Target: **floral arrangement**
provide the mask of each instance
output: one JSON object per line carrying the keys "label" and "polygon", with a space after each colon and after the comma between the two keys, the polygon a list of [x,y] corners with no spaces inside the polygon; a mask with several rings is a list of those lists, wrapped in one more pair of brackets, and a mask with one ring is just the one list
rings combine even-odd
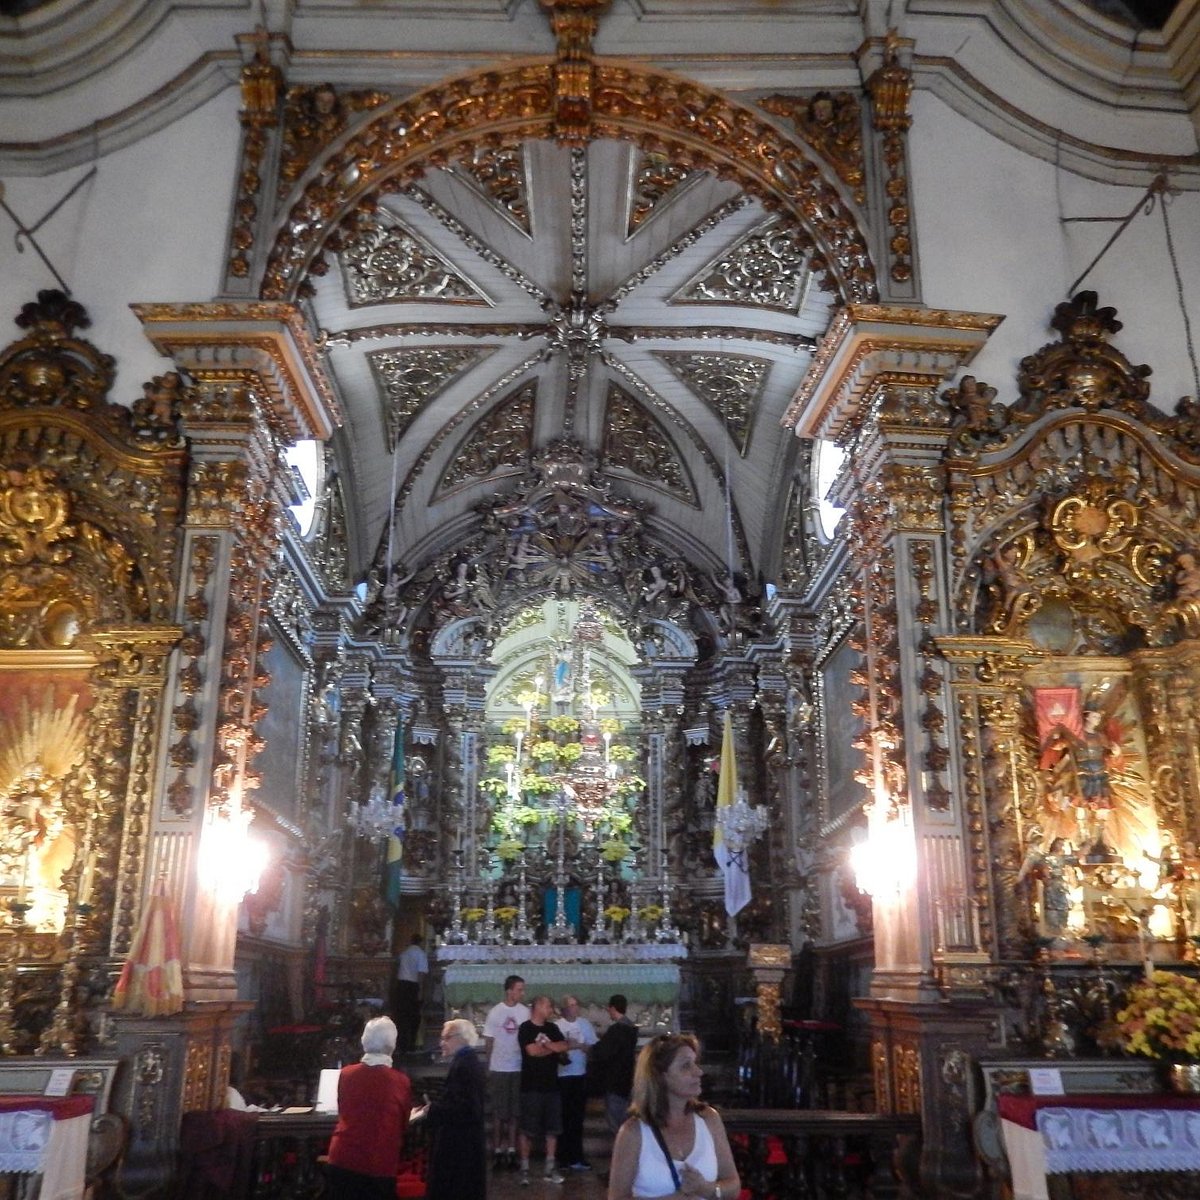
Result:
{"label": "floral arrangement", "polygon": [[619,905],[610,905],[603,910],[604,917],[613,922],[618,923],[626,919],[630,914],[630,909]]}
{"label": "floral arrangement", "polygon": [[461,909],[461,915],[462,919],[470,922],[482,919],[485,915],[485,909],[478,907],[469,907]]}
{"label": "floral arrangement", "polygon": [[608,862],[620,862],[628,855],[629,848],[626,842],[616,838],[605,841],[601,846],[601,857]]}
{"label": "floral arrangement", "polygon": [[580,727],[580,722],[577,718],[566,715],[555,715],[545,719],[543,723],[547,729],[557,734],[568,734],[576,732]]}
{"label": "floral arrangement", "polygon": [[517,913],[516,906],[498,906],[494,911],[495,918],[503,924],[508,924],[516,917]]}
{"label": "floral arrangement", "polygon": [[558,748],[558,757],[565,762],[575,762],[581,757],[583,748],[580,742],[568,742]]}
{"label": "floral arrangement", "polygon": [[1152,977],[1131,987],[1126,995],[1124,1007],[1117,1012],[1115,1020],[1122,1047],[1129,1053],[1170,1062],[1183,1063],[1200,1062],[1200,980],[1171,972],[1155,971]]}
{"label": "floral arrangement", "polygon": [[659,921],[662,917],[664,911],[662,907],[656,904],[649,904],[639,909],[639,915],[642,920],[651,923]]}
{"label": "floral arrangement", "polygon": [[543,740],[532,743],[530,754],[535,761],[552,761],[557,755],[560,749],[553,741]]}
{"label": "floral arrangement", "polygon": [[514,838],[505,838],[496,845],[496,853],[504,861],[514,861],[526,848],[522,842]]}
{"label": "floral arrangement", "polygon": [[614,745],[610,747],[609,754],[610,760],[616,762],[631,762],[635,760],[636,756],[635,750],[631,747],[623,745]]}

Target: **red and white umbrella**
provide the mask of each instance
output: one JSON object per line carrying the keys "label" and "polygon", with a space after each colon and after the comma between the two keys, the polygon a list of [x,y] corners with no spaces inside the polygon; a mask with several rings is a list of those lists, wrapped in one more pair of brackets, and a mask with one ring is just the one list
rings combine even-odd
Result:
{"label": "red and white umbrella", "polygon": [[156,882],[145,908],[130,951],[113,994],[112,1008],[148,1016],[170,1015],[182,1010],[184,1001],[180,940],[174,908],[166,890],[165,879]]}

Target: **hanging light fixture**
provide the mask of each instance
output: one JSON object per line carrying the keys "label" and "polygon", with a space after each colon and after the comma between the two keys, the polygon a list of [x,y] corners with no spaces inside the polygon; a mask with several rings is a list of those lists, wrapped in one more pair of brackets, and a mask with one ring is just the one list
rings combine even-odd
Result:
{"label": "hanging light fixture", "polygon": [[744,853],[767,828],[769,821],[766,808],[749,806],[744,789],[739,788],[734,803],[717,808],[716,820],[727,850],[734,856]]}
{"label": "hanging light fixture", "polygon": [[859,889],[877,900],[900,894],[915,882],[917,871],[917,856],[910,807],[906,804],[894,803],[890,797],[881,795],[865,809],[868,822],[866,838],[852,847],[850,854],[851,866]]}
{"label": "hanging light fixture", "polygon": [[367,803],[350,802],[347,823],[357,835],[375,843],[390,835],[397,825],[397,806],[388,802],[382,786],[377,784],[372,787]]}
{"label": "hanging light fixture", "polygon": [[248,833],[254,812],[229,803],[210,806],[206,814],[200,836],[197,870],[200,883],[212,896],[227,904],[239,904],[246,894],[257,892],[261,876],[267,864],[268,852],[264,842]]}

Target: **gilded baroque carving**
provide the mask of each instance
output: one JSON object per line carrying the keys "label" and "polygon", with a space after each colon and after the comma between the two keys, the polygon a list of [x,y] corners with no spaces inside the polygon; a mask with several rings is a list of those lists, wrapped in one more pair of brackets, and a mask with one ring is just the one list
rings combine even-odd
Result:
{"label": "gilded baroque carving", "polygon": [[1021,361],[1018,379],[1020,398],[1009,413],[1017,424],[1028,424],[1050,410],[1079,407],[1090,414],[1106,409],[1128,414],[1147,423],[1159,424],[1148,404],[1150,367],[1143,365],[1135,366],[1107,340],[1122,329],[1114,308],[1100,306],[1095,292],[1084,291],[1057,306],[1050,326],[1061,333],[1061,341],[1048,344]]}
{"label": "gilded baroque carving", "polygon": [[[505,145],[555,136],[558,88],[552,63],[532,62],[462,77],[389,106],[326,156],[292,203],[287,220],[270,253],[261,294],[274,299],[296,294],[330,245],[323,245],[362,198],[411,183],[425,163],[460,158],[492,130],[502,131]],[[810,265],[817,273],[828,273],[846,300],[867,301],[875,296],[874,271],[860,230],[835,190],[794,143],[747,108],[673,76],[593,60],[591,68],[591,136],[629,140],[692,168],[730,177],[809,228],[819,250]]]}
{"label": "gilded baroque carving", "polygon": [[283,138],[279,172],[283,187],[281,195],[300,177],[313,159],[337,139],[345,131],[354,115],[377,108],[391,99],[386,93],[364,90],[350,90],[340,93],[329,82],[314,86],[296,86],[288,89],[283,109]]}
{"label": "gilded baroque carving", "polygon": [[850,190],[854,200],[860,206],[865,204],[865,173],[862,140],[862,113],[857,99],[849,92],[820,91],[809,97],[777,94],[765,97],[759,103],[763,110],[790,120],[797,134],[817,151],[835,170],[839,178]]}
{"label": "gilded baroque carving", "polygon": [[627,235],[631,236],[655,211],[658,205],[680,185],[694,174],[688,168],[675,163],[663,154],[644,151],[638,155],[636,169],[631,190]]}
{"label": "gilded baroque carving", "polygon": [[564,144],[577,146],[587,141],[590,133],[593,83],[592,43],[598,28],[599,17],[608,7],[612,0],[541,0],[542,6],[550,12],[551,24],[557,40],[557,56],[554,68],[555,96],[555,137]]}
{"label": "gilded baroque carving", "polygon": [[0,357],[0,407],[58,407],[86,412],[105,409],[105,399],[115,376],[115,362],[111,356],[102,354],[89,342],[70,336],[75,328],[88,328],[91,322],[82,306],[58,290],[39,291],[37,301],[25,304],[15,321],[19,328],[30,330],[26,337],[8,346]]}
{"label": "gilded baroque carving", "polygon": [[675,293],[671,303],[709,303],[744,305],[792,313],[798,312],[806,290],[812,241],[805,232],[791,224],[773,218],[747,234],[733,247],[724,252]]}
{"label": "gilded baroque carving", "polygon": [[419,412],[438,395],[477,365],[493,351],[493,347],[440,346],[374,352],[368,355],[372,370],[378,380],[385,399],[385,426],[387,430],[389,449],[393,450]]}
{"label": "gilded baroque carving", "polygon": [[770,360],[741,355],[720,353],[663,351],[655,353],[682,381],[718,415],[743,456],[747,453],[759,403],[771,364]]}
{"label": "gilded baroque carving", "polygon": [[898,1044],[893,1047],[893,1076],[896,1111],[900,1113],[921,1113],[922,1086],[919,1051],[917,1047]]}
{"label": "gilded baroque carving", "polygon": [[402,302],[451,302],[470,305],[485,305],[489,302],[483,292],[429,244],[391,218],[385,222],[377,218],[360,226],[354,237],[342,245],[340,260],[350,301],[353,306]]}
{"label": "gilded baroque carving", "polygon": [[523,147],[480,144],[450,166],[451,172],[466,178],[492,202],[496,208],[506,214],[527,234],[532,233]]}
{"label": "gilded baroque carving", "polygon": [[682,458],[658,421],[630,395],[614,383],[610,383],[605,414],[605,434],[602,452],[606,468],[618,468],[627,470],[655,486],[662,487],[687,503],[696,505],[695,491]]}
{"label": "gilded baroque carving", "polygon": [[894,516],[895,527],[898,531],[929,532],[941,533],[944,525],[942,505],[944,491],[941,471],[933,467],[896,463],[890,463],[883,470],[881,477],[889,495]]}
{"label": "gilded baroque carving", "polygon": [[886,177],[884,182],[889,230],[890,275],[896,282],[908,282],[912,277],[912,241],[910,229],[910,202],[907,176],[905,135],[912,121],[909,106],[913,85],[912,72],[900,63],[898,51],[900,41],[891,30],[885,42],[883,62],[866,81],[866,89],[871,98],[873,126],[882,136],[882,154]]}
{"label": "gilded baroque carving", "polygon": [[182,1108],[183,1113],[207,1110],[210,1106],[211,1079],[210,1074],[213,1065],[208,1045],[197,1037],[188,1040],[183,1073],[184,1081]]}
{"label": "gilded baroque carving", "polygon": [[534,425],[534,401],[536,386],[531,383],[501,402],[470,432],[443,475],[438,490],[443,493],[459,485],[506,471],[521,471],[527,464],[531,450],[531,435]]}
{"label": "gilded baroque carving", "polygon": [[923,790],[926,804],[935,811],[947,811],[951,804],[951,794],[946,781],[951,757],[945,741],[946,716],[942,703],[943,678],[929,651],[933,649],[932,634],[940,624],[940,613],[937,562],[934,543],[928,540],[908,542],[910,566],[917,596],[913,622],[919,632],[919,661],[924,663],[917,684],[923,703],[919,719],[925,742],[922,763],[924,770]]}
{"label": "gilded baroque carving", "polygon": [[282,79],[280,71],[270,61],[269,39],[265,31],[259,29],[252,59],[241,70],[242,107],[239,117],[243,132],[241,159],[231,241],[232,252],[228,272],[237,279],[249,276],[262,184],[262,168],[269,142],[269,131],[278,124],[278,99]]}

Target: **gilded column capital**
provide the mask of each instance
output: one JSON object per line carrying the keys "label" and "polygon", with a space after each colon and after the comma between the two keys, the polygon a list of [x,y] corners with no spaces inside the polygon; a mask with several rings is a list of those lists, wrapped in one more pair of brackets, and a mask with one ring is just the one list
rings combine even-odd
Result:
{"label": "gilded column capital", "polygon": [[94,654],[97,660],[96,679],[114,687],[149,688],[161,690],[165,683],[167,658],[183,636],[183,628],[176,626],[145,626],[125,628],[109,627],[91,631],[82,641],[83,646]]}
{"label": "gilded column capital", "polygon": [[343,417],[313,339],[297,307],[286,303],[247,300],[192,304],[140,304],[133,307],[153,345],[199,382],[234,384],[239,382],[257,393],[273,432],[286,443],[307,438],[328,439]]}
{"label": "gilded column capital", "polygon": [[842,309],[819,345],[808,370],[780,423],[800,436],[834,440],[846,437],[866,420],[903,415],[883,412],[889,402],[895,408],[898,387],[925,393],[940,386],[971,361],[1003,319],[1000,315],[872,304],[851,304]]}

